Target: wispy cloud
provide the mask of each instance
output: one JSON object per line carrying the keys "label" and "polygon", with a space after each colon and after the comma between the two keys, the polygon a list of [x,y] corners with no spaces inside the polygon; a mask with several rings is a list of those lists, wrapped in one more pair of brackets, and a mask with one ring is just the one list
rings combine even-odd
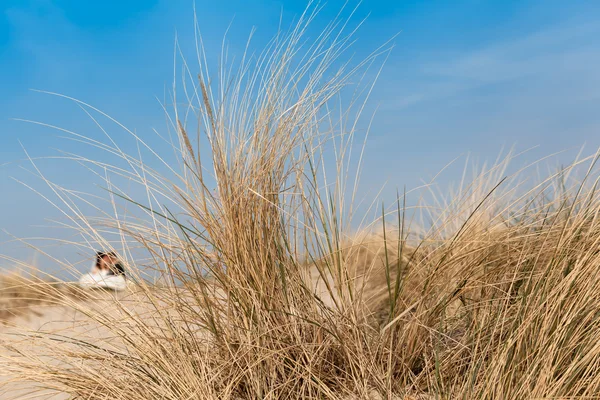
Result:
{"label": "wispy cloud", "polygon": [[600,88],[600,71],[597,67],[600,62],[600,44],[597,40],[600,33],[600,25],[591,23],[581,24],[574,23],[567,26],[554,27],[519,38],[499,43],[494,43],[482,48],[465,53],[438,57],[434,54],[430,54],[427,61],[421,64],[409,81],[400,82],[404,87],[403,93],[392,103],[388,103],[388,108],[406,107],[425,102],[438,100],[501,83],[509,83],[513,81],[523,81],[524,86],[533,86],[543,81],[549,89],[554,83],[564,92],[556,94],[580,97],[593,96]]}

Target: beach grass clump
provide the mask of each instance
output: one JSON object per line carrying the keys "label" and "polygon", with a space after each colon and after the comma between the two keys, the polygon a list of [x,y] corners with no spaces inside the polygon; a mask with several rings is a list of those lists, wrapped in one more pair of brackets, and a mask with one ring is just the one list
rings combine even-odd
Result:
{"label": "beach grass clump", "polygon": [[35,271],[17,270],[0,274],[0,323],[4,324],[8,324],[17,317],[35,318],[41,316],[43,312],[43,307],[55,305],[63,305],[65,299],[81,300],[87,297],[88,294],[75,286],[53,279],[46,279],[40,274]]}

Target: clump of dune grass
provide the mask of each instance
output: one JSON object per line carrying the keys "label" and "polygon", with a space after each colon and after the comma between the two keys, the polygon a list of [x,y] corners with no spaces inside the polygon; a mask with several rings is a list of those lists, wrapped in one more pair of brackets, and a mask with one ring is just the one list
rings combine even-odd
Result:
{"label": "clump of dune grass", "polygon": [[33,318],[41,316],[42,312],[39,306],[62,305],[65,298],[80,299],[85,298],[86,293],[69,284],[53,279],[45,279],[33,271],[14,270],[0,275],[0,323],[7,324],[16,317],[26,317]]}
{"label": "clump of dune grass", "polygon": [[11,317],[28,313],[31,309],[31,305],[38,305],[48,298],[48,292],[39,286],[42,280],[34,280],[24,277],[16,272],[9,274],[0,275],[0,321],[6,322]]}
{"label": "clump of dune grass", "polygon": [[[198,35],[199,76],[184,61],[183,94],[189,106],[168,114],[176,163],[148,147],[142,137],[118,125],[138,143],[137,157],[124,152],[111,138],[108,144],[70,132],[76,138],[122,159],[119,166],[72,155],[104,178],[110,209],[90,218],[73,205],[83,196],[44,180],[66,206],[71,225],[89,242],[100,242],[129,257],[130,275],[138,284],[133,306],[115,301],[116,315],[70,303],[112,334],[92,340],[50,332],[30,336],[30,343],[45,350],[43,359],[33,351],[8,342],[3,368],[15,377],[85,399],[298,398],[592,398],[600,391],[599,237],[596,156],[576,161],[568,168],[535,183],[522,179],[527,169],[508,176],[505,169],[512,157],[484,170],[449,196],[423,196],[416,211],[407,206],[405,194],[400,194],[393,209],[382,208],[380,216],[359,233],[351,231],[356,186],[350,162],[355,122],[369,89],[349,91],[348,84],[359,82],[385,49],[376,52],[363,63],[341,62],[354,37],[344,21],[334,21],[312,42],[305,37],[316,11],[310,8],[288,32],[277,35],[259,56],[247,51],[234,69],[223,68],[215,75],[209,74]],[[147,285],[131,254],[142,248],[145,268],[159,273],[166,283],[157,291]],[[79,101],[95,120],[106,115]],[[144,188],[140,197],[129,195],[132,182]],[[338,101],[347,94],[359,93],[349,101]],[[158,164],[151,165],[143,150]]]}

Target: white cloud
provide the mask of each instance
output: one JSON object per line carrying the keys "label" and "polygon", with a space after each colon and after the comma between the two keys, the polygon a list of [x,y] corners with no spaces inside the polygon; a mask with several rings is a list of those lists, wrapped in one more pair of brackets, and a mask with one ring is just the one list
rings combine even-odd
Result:
{"label": "white cloud", "polygon": [[[599,92],[600,86],[600,71],[597,67],[600,63],[600,45],[596,42],[600,32],[600,25],[572,23],[566,26],[554,27],[514,40],[494,44],[465,53],[439,58],[434,54],[429,54],[426,61],[404,79],[398,82],[398,90],[401,94],[385,108],[403,108],[425,102],[438,100],[463,94],[469,91],[500,83],[507,83],[513,81],[523,81],[522,88],[531,87],[543,83],[550,89],[554,84],[561,92],[556,94],[565,97],[573,97],[582,100]],[[538,88],[534,89],[541,94],[547,92]]]}

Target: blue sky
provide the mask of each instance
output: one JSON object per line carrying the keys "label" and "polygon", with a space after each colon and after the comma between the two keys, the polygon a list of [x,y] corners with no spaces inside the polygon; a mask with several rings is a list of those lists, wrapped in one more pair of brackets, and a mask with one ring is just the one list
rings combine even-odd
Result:
{"label": "blue sky", "polygon": [[[467,153],[480,160],[494,160],[503,147],[515,146],[518,151],[539,146],[525,155],[522,163],[562,150],[569,150],[555,162],[568,162],[583,144],[591,153],[600,146],[600,3],[593,1],[491,1],[469,0],[443,1],[386,1],[364,0],[355,17],[356,21],[370,14],[358,35],[355,51],[363,56],[396,34],[395,47],[372,94],[370,106],[378,109],[367,148],[363,178],[365,190],[373,190],[386,183],[390,194],[405,185],[409,188],[432,176],[451,160]],[[65,0],[2,0],[0,7],[0,193],[0,228],[20,237],[47,235],[46,219],[59,217],[50,205],[11,178],[42,186],[25,170],[24,149],[34,158],[56,155],[56,148],[77,151],[77,145],[60,139],[56,131],[13,120],[21,118],[49,123],[84,133],[93,126],[84,113],[68,101],[29,90],[34,89],[60,92],[98,107],[142,135],[152,135],[151,128],[164,129],[164,116],[158,99],[163,99],[172,82],[174,37],[177,32],[183,48],[192,57],[193,31],[192,0],[96,1]],[[304,9],[304,1],[244,0],[221,2],[196,0],[196,7],[200,26],[209,51],[217,51],[228,25],[231,51],[241,51],[252,26],[257,28],[256,43],[264,43],[275,31],[281,14],[287,23]],[[60,161],[43,160],[39,163],[47,174],[66,185],[85,189],[90,185],[84,173]],[[27,254],[0,232],[0,253],[21,257]],[[317,19],[316,25],[327,23],[343,3],[331,0]],[[69,255],[69,249],[55,249],[57,256]]]}

